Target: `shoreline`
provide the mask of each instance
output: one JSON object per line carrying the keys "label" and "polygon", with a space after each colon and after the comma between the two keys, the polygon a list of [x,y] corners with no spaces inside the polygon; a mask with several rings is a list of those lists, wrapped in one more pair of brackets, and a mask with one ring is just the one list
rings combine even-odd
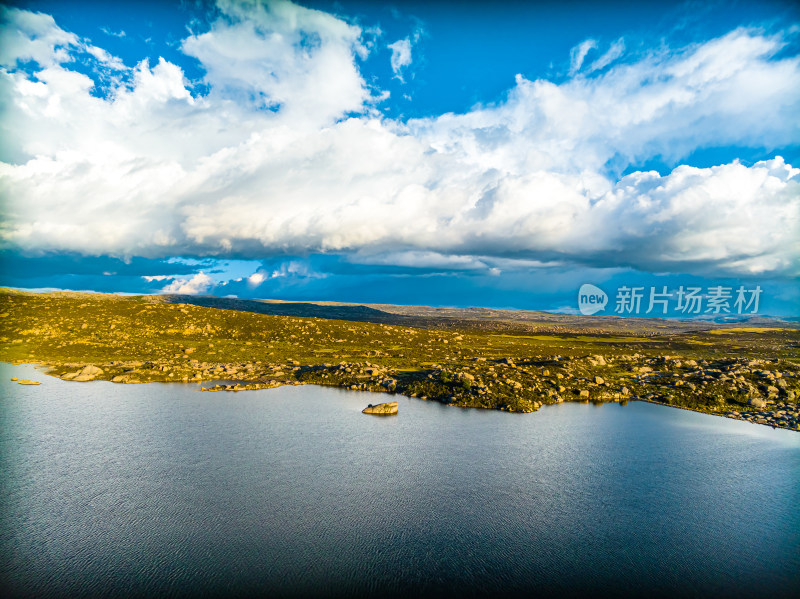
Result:
{"label": "shoreline", "polygon": [[[451,407],[460,407],[466,409],[494,409],[477,406],[462,406],[444,401],[439,398],[420,397],[397,391],[350,388],[357,382],[336,384],[296,380],[249,381],[245,380],[217,379],[193,381],[172,380],[132,381],[116,381],[99,378],[94,378],[88,381],[75,381],[67,379],[66,382],[107,382],[115,384],[143,384],[152,383],[197,385],[200,392],[238,392],[266,390],[287,386],[312,385],[339,388],[347,391],[380,393],[423,401],[435,401]],[[598,401],[579,397],[548,403],[542,403],[540,407],[562,403],[600,404],[609,403],[624,403],[636,401],[698,413],[727,418],[778,429],[800,432],[800,427],[785,426],[771,421],[777,410],[766,410],[755,412],[745,411],[746,417],[740,416],[741,412],[730,411],[718,412],[694,409],[684,406],[666,403],[630,394],[622,398],[615,398],[608,401]],[[47,376],[63,380],[56,372],[62,366],[43,362],[8,362],[0,360],[0,362],[14,366],[32,366]],[[496,410],[517,413],[529,413],[538,411],[539,407],[529,412],[521,412],[506,410]],[[203,387],[203,383],[219,381],[212,386]]]}

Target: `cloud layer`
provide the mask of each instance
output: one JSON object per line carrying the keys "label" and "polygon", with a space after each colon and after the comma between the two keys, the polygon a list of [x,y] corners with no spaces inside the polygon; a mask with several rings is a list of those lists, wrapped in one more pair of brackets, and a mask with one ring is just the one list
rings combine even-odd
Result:
{"label": "cloud layer", "polygon": [[[403,264],[412,256],[437,256],[456,265],[462,260],[497,268],[481,257],[669,272],[714,272],[797,276],[800,251],[800,171],[777,157],[748,166],[735,162],[709,168],[678,167],[664,176],[652,171],[623,172],[656,156],[675,162],[709,146],[780,147],[800,142],[800,60],[787,50],[790,34],[739,28],[720,38],[680,49],[659,48],[627,55],[624,39],[605,47],[587,39],[566,58],[568,75],[561,83],[518,76],[503,101],[460,113],[403,122],[381,116],[382,91],[368,85],[359,68],[368,51],[360,28],[328,14],[289,3],[218,2],[219,15],[206,31],[193,33],[181,42],[182,52],[198,61],[206,74],[201,86],[191,86],[179,66],[164,60],[127,65],[90,42],[62,29],[47,15],[2,7],[0,70],[0,193],[3,199],[0,238],[3,248],[28,252],[62,251],[127,257],[232,256],[255,258],[286,253],[343,252],[362,262]],[[397,73],[411,61],[395,43],[391,65]],[[76,69],[77,57],[93,68],[92,78]],[[190,283],[203,288],[205,278]]]}

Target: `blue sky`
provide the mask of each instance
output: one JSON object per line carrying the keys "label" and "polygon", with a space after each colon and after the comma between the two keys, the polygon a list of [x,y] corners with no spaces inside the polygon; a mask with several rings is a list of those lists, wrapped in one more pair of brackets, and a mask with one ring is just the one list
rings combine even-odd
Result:
{"label": "blue sky", "polygon": [[29,289],[50,288],[132,293],[173,292],[295,299],[575,310],[580,284],[594,283],[612,295],[621,286],[762,287],[760,314],[798,315],[800,260],[800,10],[792,2],[465,2],[133,2],[13,2],[3,7],[0,35],[0,284]]}

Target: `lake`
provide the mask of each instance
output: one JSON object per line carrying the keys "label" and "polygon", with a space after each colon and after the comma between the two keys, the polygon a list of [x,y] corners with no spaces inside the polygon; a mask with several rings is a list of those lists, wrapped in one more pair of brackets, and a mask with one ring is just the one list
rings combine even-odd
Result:
{"label": "lake", "polygon": [[[70,383],[48,377],[32,367],[1,364],[2,505],[0,517],[1,584],[18,597],[270,595],[275,596],[448,596],[531,595],[544,593],[661,596],[792,596],[800,587],[800,433],[638,402],[621,405],[560,404],[529,415],[465,409],[400,397],[397,417],[366,416],[359,410],[390,397],[307,385],[236,393],[201,393],[195,384],[116,385],[106,382]],[[23,386],[10,382],[11,375],[41,381],[42,386]]]}

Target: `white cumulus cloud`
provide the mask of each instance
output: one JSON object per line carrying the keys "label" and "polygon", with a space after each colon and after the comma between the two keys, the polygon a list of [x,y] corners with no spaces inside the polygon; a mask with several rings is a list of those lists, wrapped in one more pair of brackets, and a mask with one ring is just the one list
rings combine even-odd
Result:
{"label": "white cumulus cloud", "polygon": [[621,37],[620,39],[611,44],[610,48],[601,56],[593,62],[589,68],[590,72],[600,70],[606,67],[622,56],[626,47],[624,41]]}
{"label": "white cumulus cloud", "polygon": [[257,287],[259,285],[267,279],[263,272],[257,271],[251,275],[247,278],[248,284],[253,287]]}
{"label": "white cumulus cloud", "polygon": [[411,51],[411,42],[409,38],[405,38],[388,45],[388,47],[392,52],[390,63],[396,78],[403,80],[403,69],[411,64],[412,60]]}
{"label": "white cumulus cloud", "polygon": [[186,295],[196,295],[206,292],[214,283],[210,276],[200,272],[189,278],[177,278],[160,290],[164,293]]}
{"label": "white cumulus cloud", "polygon": [[279,109],[280,114],[297,121],[310,121],[315,125],[324,125],[350,111],[359,111],[372,99],[356,63],[356,58],[367,53],[361,41],[361,30],[329,14],[284,1],[264,2],[240,2],[225,0],[217,3],[224,16],[214,22],[209,31],[189,36],[182,42],[182,49],[188,55],[198,59],[206,71],[206,82],[211,86],[213,98],[218,101],[231,100],[241,103],[251,103],[257,108]]}
{"label": "white cumulus cloud", "polygon": [[[209,92],[195,93],[178,64],[141,60],[105,95],[92,94],[96,81],[72,68],[71,56],[88,45],[43,14],[3,8],[3,32],[11,41],[0,52],[0,245],[29,252],[61,251],[122,256],[232,256],[251,258],[290,253],[349,252],[363,262],[428,265],[456,270],[508,268],[502,260],[639,268],[664,272],[713,271],[797,275],[800,197],[798,171],[778,157],[748,166],[735,162],[708,168],[680,166],[665,175],[641,170],[622,176],[628,167],[656,156],[675,162],[699,149],[716,146],[782,147],[800,140],[800,66],[796,53],[785,52],[790,35],[743,28],[704,43],[625,56],[622,39],[585,67],[597,43],[589,39],[571,53],[573,76],[560,83],[517,76],[503,101],[469,111],[404,122],[385,118],[375,108],[380,93],[369,88],[359,70],[359,60],[367,51],[360,28],[328,14],[284,2],[248,3],[225,1],[208,31],[189,34],[180,47],[203,66]],[[170,282],[164,290],[197,294],[210,287],[205,274]],[[249,277],[250,286],[271,278],[312,276],[288,262],[278,269]],[[117,64],[100,51],[91,51],[100,64]],[[398,69],[410,65],[409,55],[397,52]],[[30,59],[37,63],[34,72],[14,66]]]}
{"label": "white cumulus cloud", "polygon": [[570,75],[574,74],[580,70],[588,53],[597,47],[597,41],[593,39],[587,39],[571,49],[570,56]]}

